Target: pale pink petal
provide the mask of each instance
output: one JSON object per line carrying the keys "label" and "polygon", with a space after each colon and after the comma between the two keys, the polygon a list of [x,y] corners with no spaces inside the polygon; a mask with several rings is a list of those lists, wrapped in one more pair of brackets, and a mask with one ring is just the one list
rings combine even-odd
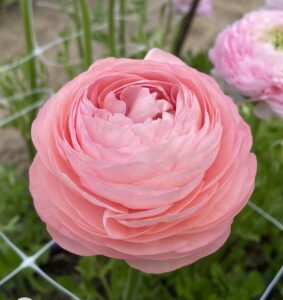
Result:
{"label": "pale pink petal", "polygon": [[176,65],[180,65],[184,66],[185,64],[184,62],[175,56],[169,53],[164,51],[157,48],[154,48],[149,51],[145,57],[144,60],[150,60],[152,61],[164,63]]}

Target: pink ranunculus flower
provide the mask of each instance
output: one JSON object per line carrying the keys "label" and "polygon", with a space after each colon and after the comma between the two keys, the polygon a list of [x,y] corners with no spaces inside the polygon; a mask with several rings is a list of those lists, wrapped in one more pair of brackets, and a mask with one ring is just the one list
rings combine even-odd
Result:
{"label": "pink ranunculus flower", "polygon": [[30,169],[30,187],[36,210],[47,225],[49,233],[58,244],[69,251],[81,255],[103,255],[124,260],[133,267],[145,272],[158,273],[170,271],[192,263],[197,260],[212,253],[222,246],[228,237],[233,219],[248,201],[254,187],[256,164],[255,156],[250,152],[252,139],[249,127],[240,116],[234,103],[225,96],[212,78],[189,67],[173,55],[154,48],[146,56],[144,60],[121,59],[113,58],[98,60],[86,71],[67,84],[43,106],[32,126],[32,138],[37,150],[37,154]]}
{"label": "pink ranunculus flower", "polygon": [[275,9],[283,9],[283,0],[266,0],[266,5],[268,8]]}
{"label": "pink ranunculus flower", "polygon": [[217,38],[214,46],[210,51],[209,55],[214,67],[213,73],[217,76],[223,78],[229,86],[238,91],[243,95],[248,97],[257,102],[256,111],[258,115],[269,115],[271,111],[283,119],[283,12],[272,10],[260,10],[249,13],[240,20],[229,26],[220,33]]}
{"label": "pink ranunculus flower", "polygon": [[[191,7],[193,0],[173,0],[173,5],[176,12],[183,15],[187,14]],[[200,0],[200,1],[199,5],[197,9],[197,14],[207,16],[211,16],[213,11],[212,6],[211,0]]]}

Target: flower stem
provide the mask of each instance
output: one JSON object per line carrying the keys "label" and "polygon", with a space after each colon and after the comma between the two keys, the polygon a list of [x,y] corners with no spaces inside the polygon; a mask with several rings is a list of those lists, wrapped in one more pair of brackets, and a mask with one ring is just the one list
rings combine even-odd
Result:
{"label": "flower stem", "polygon": [[120,0],[120,29],[119,33],[120,49],[120,56],[122,56],[122,57],[126,55],[126,33],[125,35],[126,28],[126,24],[125,20],[126,14],[126,0]]}
{"label": "flower stem", "polygon": [[[79,11],[80,12],[78,0],[74,0],[74,8],[73,19],[75,26],[77,32],[78,30],[78,33],[81,29],[81,24],[80,15]],[[83,62],[84,54],[82,39],[82,36],[79,35],[77,38],[77,43],[79,55]]]}
{"label": "flower stem", "polygon": [[254,116],[253,121],[251,127],[252,134],[253,138],[253,144],[252,148],[254,151],[257,145],[257,141],[259,136],[259,132],[260,134],[262,124],[264,121],[260,119],[255,115]]}
{"label": "flower stem", "polygon": [[36,153],[36,151],[33,145],[30,133],[29,132],[28,136],[25,136],[26,144],[30,160],[31,158],[31,161],[34,157]]}
{"label": "flower stem", "polygon": [[144,44],[148,42],[145,31],[145,27],[147,19],[147,13],[148,5],[147,0],[142,0],[144,1],[140,1],[139,14],[139,37],[140,41]]}
{"label": "flower stem", "polygon": [[200,0],[193,0],[192,5],[190,9],[187,14],[186,14],[182,20],[172,48],[172,53],[179,57],[185,41],[188,34],[191,28],[192,23],[198,7]]}
{"label": "flower stem", "polygon": [[[25,37],[26,49],[28,54],[30,54],[34,53],[36,46],[34,29],[33,28],[33,22],[32,5],[32,1],[30,0],[24,0],[20,1],[23,21],[23,25]],[[32,57],[28,62],[28,63],[30,85],[31,90],[36,88],[36,58]]]}
{"label": "flower stem", "polygon": [[116,50],[115,31],[115,0],[109,0],[108,15],[108,31],[109,51],[111,56],[115,57],[116,55]]}
{"label": "flower stem", "polygon": [[79,2],[82,15],[82,21],[84,37],[84,68],[87,69],[92,62],[92,50],[91,31],[91,24],[90,11],[89,4],[88,0],[80,0]]}
{"label": "flower stem", "polygon": [[[34,29],[33,25],[33,21],[32,0],[20,0],[22,18],[23,20],[23,27],[25,36],[26,50],[28,54],[33,54],[36,49],[36,42]],[[30,127],[33,120],[37,111],[33,110],[28,114],[26,119],[22,119],[20,129],[25,140],[30,159],[34,159],[33,158],[35,154],[35,149],[32,142],[30,134]],[[28,72],[27,76],[29,80],[30,89],[32,90],[36,89],[37,85],[36,57],[32,56],[27,63]],[[30,102],[35,102],[38,98],[36,94],[30,96]],[[25,126],[29,126],[28,127],[27,131]]]}
{"label": "flower stem", "polygon": [[168,3],[168,11],[166,13],[165,18],[166,22],[165,24],[165,28],[162,34],[160,46],[160,48],[164,48],[165,44],[166,45],[168,34],[171,30],[172,25],[173,13],[173,0],[169,0]]}
{"label": "flower stem", "polygon": [[140,285],[141,281],[141,275],[142,273],[138,271],[131,268],[129,268],[128,279],[126,288],[123,300],[132,300],[136,299],[136,294]]}

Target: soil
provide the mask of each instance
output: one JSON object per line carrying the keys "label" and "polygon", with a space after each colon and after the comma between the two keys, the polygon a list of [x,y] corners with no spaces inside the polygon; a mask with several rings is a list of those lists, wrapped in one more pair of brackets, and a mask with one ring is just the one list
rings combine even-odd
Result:
{"label": "soil", "polygon": [[[236,0],[213,0],[214,12],[213,17],[197,17],[194,22],[191,34],[186,43],[186,48],[190,49],[194,52],[201,50],[205,50],[213,44],[216,34],[228,24],[239,18],[246,12],[262,7],[264,4],[264,0]],[[18,5],[13,5],[0,11],[0,65],[5,63],[10,60],[21,56],[24,52],[24,38],[20,14],[20,10]],[[68,17],[58,10],[53,8],[66,2],[62,0],[58,1],[53,0],[45,1],[36,0],[34,8],[34,27],[36,31],[37,40],[39,45],[49,42],[57,38],[59,33],[68,22]],[[7,163],[17,168],[20,174],[24,174],[27,170],[28,166],[28,158],[25,146],[20,134],[14,129],[8,127],[0,130],[0,163]],[[62,83],[67,80],[66,76],[62,70],[55,66],[51,66],[50,69],[51,86],[58,85],[58,81]],[[49,51],[45,57],[47,59],[51,59],[56,62],[56,52],[59,50],[55,48]],[[152,3],[156,6],[157,1],[148,1]]]}

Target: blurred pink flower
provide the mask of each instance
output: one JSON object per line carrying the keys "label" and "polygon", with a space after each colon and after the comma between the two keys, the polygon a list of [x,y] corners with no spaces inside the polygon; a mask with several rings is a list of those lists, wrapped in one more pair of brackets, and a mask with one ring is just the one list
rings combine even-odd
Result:
{"label": "blurred pink flower", "polygon": [[266,0],[266,4],[268,8],[275,9],[283,9],[283,0]]}
{"label": "blurred pink flower", "polygon": [[270,109],[281,118],[283,118],[283,11],[271,10],[260,10],[249,13],[240,20],[224,29],[218,36],[214,46],[209,52],[210,58],[214,66],[213,73],[217,76],[223,78],[232,88],[237,90],[243,95],[251,98],[252,101],[265,102],[265,105],[260,105],[256,110],[260,115],[265,116],[270,115]]}
{"label": "blurred pink flower", "polygon": [[154,48],[146,56],[144,60],[121,59],[113,58],[98,60],[86,71],[67,84],[43,106],[32,126],[32,136],[37,153],[30,169],[30,189],[37,212],[46,224],[53,239],[66,250],[81,255],[103,255],[124,260],[133,267],[145,272],[156,273],[171,271],[191,263],[217,250],[228,238],[234,217],[245,205],[253,191],[256,168],[256,158],[251,152],[252,138],[249,127],[240,116],[234,103],[225,96],[212,78],[189,67],[173,55]]}
{"label": "blurred pink flower", "polygon": [[[177,12],[184,15],[188,12],[191,7],[193,0],[173,0],[173,4],[176,11]],[[197,14],[202,15],[208,16],[212,15],[212,10],[213,12],[211,0],[200,0],[200,2],[197,10]]]}

